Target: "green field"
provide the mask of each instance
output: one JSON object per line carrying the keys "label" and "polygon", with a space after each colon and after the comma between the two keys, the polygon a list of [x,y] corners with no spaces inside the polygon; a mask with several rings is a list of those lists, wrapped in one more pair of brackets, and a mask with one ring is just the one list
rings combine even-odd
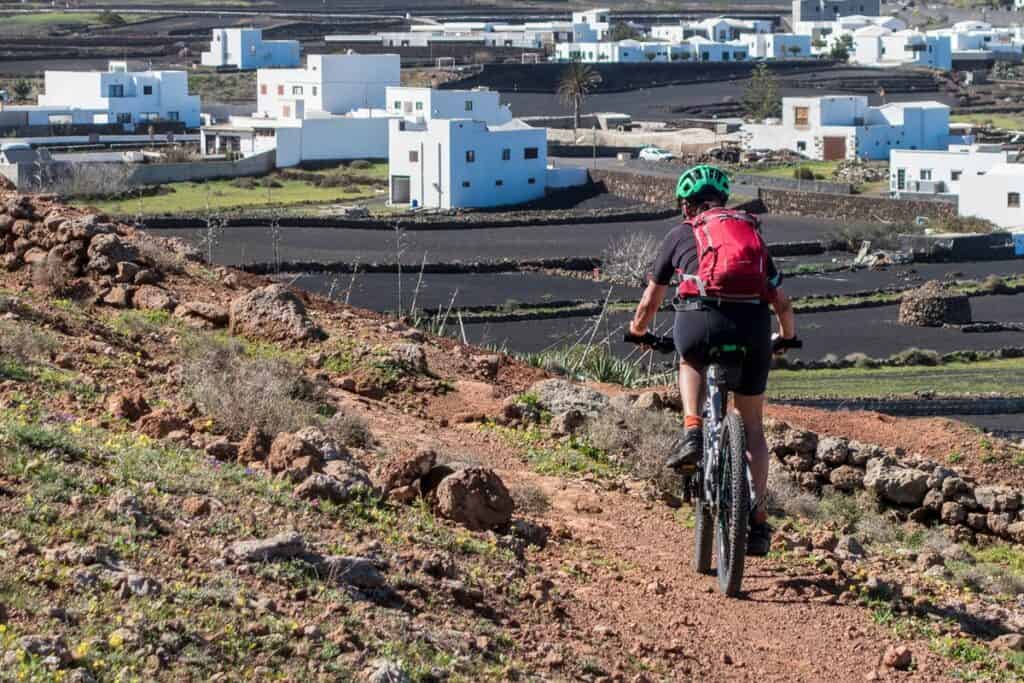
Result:
{"label": "green field", "polygon": [[951,122],[958,123],[968,123],[976,125],[990,125],[996,128],[1019,131],[1024,131],[1024,114],[1004,113],[980,113],[976,114],[964,114],[954,115],[950,117]]}
{"label": "green field", "polygon": [[931,391],[939,394],[994,393],[1013,395],[1024,395],[1024,358],[970,363],[953,363],[932,367],[914,366],[910,367],[856,368],[833,370],[774,370],[770,376],[768,394],[777,398],[811,398],[824,397],[843,398],[901,396],[910,396],[917,392]]}
{"label": "green field", "polygon": [[743,169],[743,172],[753,175],[788,178],[790,179],[794,178],[794,172],[796,168],[803,168],[811,170],[816,176],[827,180],[831,178],[833,173],[840,163],[839,161],[807,161],[799,164],[790,164],[768,168]]}
{"label": "green field", "polygon": [[[80,202],[96,207],[102,211],[116,215],[198,213],[213,211],[223,211],[277,207],[291,207],[307,204],[324,204],[376,197],[379,189],[355,181],[353,185],[345,187],[319,187],[301,180],[277,179],[282,187],[268,188],[260,186],[245,188],[236,186],[232,180],[218,180],[201,183],[186,182],[169,184],[165,186],[169,193],[137,198],[108,201],[92,201]],[[361,171],[360,176],[386,177],[387,165],[379,162],[373,168]]]}

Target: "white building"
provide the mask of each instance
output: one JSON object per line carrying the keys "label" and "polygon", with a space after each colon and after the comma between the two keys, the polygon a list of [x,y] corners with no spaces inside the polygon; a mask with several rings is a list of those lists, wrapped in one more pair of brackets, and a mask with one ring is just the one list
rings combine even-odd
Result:
{"label": "white building", "polygon": [[483,88],[471,90],[438,90],[422,87],[387,87],[386,92],[387,110],[390,115],[414,119],[470,119],[483,122],[489,125],[504,125],[513,119],[509,106],[501,104],[499,92]]}
{"label": "white building", "polygon": [[876,16],[881,15],[881,0],[793,0],[792,7],[792,22],[794,26],[798,23],[803,22],[833,21],[840,17],[853,15]]}
{"label": "white building", "polygon": [[45,93],[38,96],[39,116],[51,120],[55,113],[71,119],[66,122],[101,124],[121,123],[128,129],[158,121],[181,121],[188,129],[200,126],[200,98],[189,94],[187,73],[183,71],[153,71],[131,72],[124,61],[111,61],[107,72],[89,71],[46,71],[44,78]]}
{"label": "white building", "polygon": [[603,8],[600,8],[577,12],[572,13],[572,21],[574,25],[580,25],[587,26],[593,33],[593,40],[599,41],[604,40],[609,30],[611,17],[609,9]]}
{"label": "white building", "polygon": [[695,22],[689,22],[683,21],[676,24],[651,26],[650,33],[652,38],[675,43],[681,42],[691,37],[701,37],[717,42],[727,42],[737,40],[747,34],[768,34],[772,32],[772,22],[765,20],[742,20],[725,17],[714,17]]}
{"label": "white building", "polygon": [[892,150],[890,158],[890,192],[897,197],[906,194],[960,195],[961,185],[965,177],[983,175],[994,167],[1008,162],[1008,153],[1002,150],[1001,145],[951,145],[948,150]]}
{"label": "white building", "polygon": [[201,65],[212,67],[235,67],[242,70],[277,67],[285,68],[299,66],[301,48],[298,40],[263,40],[261,28],[222,28],[213,30],[209,51],[201,52]]}
{"label": "white building", "polygon": [[1019,59],[1024,51],[1024,35],[1020,26],[996,28],[986,22],[974,21],[958,22],[949,28],[929,31],[928,35],[944,36],[950,39],[953,58],[959,60],[978,60],[999,59],[1014,60]]}
{"label": "white building", "polygon": [[265,117],[302,118],[305,111],[318,111],[336,114],[344,114],[357,109],[383,109],[385,105],[385,88],[400,84],[400,57],[394,54],[364,55],[350,53],[333,55],[308,55],[305,68],[293,69],[260,69],[257,74],[257,114]]}
{"label": "white building", "polygon": [[389,196],[392,204],[438,209],[491,207],[524,203],[545,196],[547,170],[546,129],[534,129],[516,120],[501,125],[492,125],[467,118],[454,119],[427,119],[416,122],[393,120],[390,125],[389,141]]}
{"label": "white building", "polygon": [[936,102],[891,103],[877,107],[869,106],[867,96],[827,96],[804,98],[783,98],[783,120],[768,120],[764,123],[746,124],[742,127],[742,138],[746,149],[791,150],[816,160],[837,160],[858,158],[873,160],[888,159],[892,149],[946,150],[949,145],[964,142],[963,138],[954,138],[949,135],[949,106]]}
{"label": "white building", "polygon": [[1009,163],[993,167],[983,175],[964,176],[961,182],[959,204],[959,214],[963,216],[976,217],[986,219],[1003,228],[1024,228],[1024,205],[1021,200],[1024,195],[1024,164]]}
{"label": "white building", "polygon": [[895,31],[879,26],[870,26],[854,31],[853,35],[854,47],[852,61],[861,65],[887,67],[913,66],[930,68],[948,71],[952,68],[952,51],[949,36],[932,35],[909,30]]}
{"label": "white building", "polygon": [[560,61],[576,61],[590,63],[634,63],[692,61],[716,62],[747,61],[749,53],[749,47],[740,41],[723,43],[715,42],[699,37],[692,37],[680,43],[646,42],[627,40],[615,42],[560,44],[556,45],[555,58]]}
{"label": "white building", "polygon": [[834,20],[826,21],[803,21],[794,25],[794,32],[803,35],[809,35],[812,40],[812,46],[818,54],[829,52],[841,37],[848,35],[852,38],[854,32],[863,28],[875,26],[889,29],[893,31],[900,31],[907,28],[906,22],[896,17],[888,17],[854,15],[850,16],[842,16]]}
{"label": "white building", "polygon": [[388,121],[394,117],[385,110],[386,88],[400,82],[399,56],[395,55],[346,55],[309,55],[305,69],[260,69],[257,75],[257,113],[247,117],[232,116],[228,123],[204,127],[202,131],[202,151],[209,155],[234,154],[245,156],[276,150],[277,167],[288,167],[311,161],[335,161],[357,159],[383,159],[388,155]]}
{"label": "white building", "polygon": [[801,35],[789,33],[763,34],[757,33],[743,34],[738,40],[748,47],[749,59],[783,59],[806,58],[811,56],[812,43],[810,35]]}

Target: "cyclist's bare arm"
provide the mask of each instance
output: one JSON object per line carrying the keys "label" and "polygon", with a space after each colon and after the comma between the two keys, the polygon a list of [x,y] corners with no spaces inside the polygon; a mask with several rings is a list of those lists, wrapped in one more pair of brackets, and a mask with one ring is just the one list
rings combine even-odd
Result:
{"label": "cyclist's bare arm", "polygon": [[651,322],[660,308],[665,297],[668,285],[660,285],[650,281],[647,285],[630,326],[630,333],[639,337],[646,333]]}
{"label": "cyclist's bare arm", "polygon": [[796,327],[794,310],[791,302],[781,288],[776,289],[776,295],[775,299],[772,303],[772,307],[776,315],[778,322],[781,336],[786,339],[793,339],[796,335]]}

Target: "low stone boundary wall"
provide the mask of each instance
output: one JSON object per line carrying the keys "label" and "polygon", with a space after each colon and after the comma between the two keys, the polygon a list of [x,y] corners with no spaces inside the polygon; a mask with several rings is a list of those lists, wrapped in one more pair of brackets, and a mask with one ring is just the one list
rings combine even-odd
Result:
{"label": "low stone boundary wall", "polygon": [[984,415],[1013,414],[1024,413],[1024,397],[982,397],[965,396],[959,397],[915,398],[900,399],[870,398],[838,399],[772,399],[776,403],[833,410],[859,410],[877,412],[897,416]]}
{"label": "low stone boundary wall", "polygon": [[957,214],[956,204],[936,201],[903,200],[864,195],[831,194],[772,189],[760,189],[757,196],[769,213],[816,217],[834,220],[844,220],[865,223],[887,222],[892,223],[913,223],[919,216],[934,220],[955,218]]}
{"label": "low stone boundary wall", "polygon": [[785,189],[759,189],[758,197],[768,213],[785,214],[796,216],[813,216],[835,220],[848,220],[864,223],[912,223],[921,216],[934,220],[956,217],[956,205],[942,202],[889,199],[885,197],[873,197],[866,195],[825,195]]}
{"label": "low stone boundary wall", "polygon": [[903,235],[900,240],[901,248],[912,252],[916,261],[957,261],[1002,260],[1023,256],[1017,252],[1014,235],[1007,233],[995,233],[986,235]]}
{"label": "low stone boundary wall", "polygon": [[887,451],[879,446],[833,437],[820,437],[816,433],[796,428],[778,420],[766,420],[766,428],[770,451],[800,487],[813,492],[838,491],[852,493],[861,490],[869,491],[882,502],[905,512],[910,519],[920,523],[938,523],[956,528],[957,535],[972,540],[977,533],[1024,543],[1024,517],[1020,508],[1024,502],[1024,490],[1001,485],[978,485],[970,478],[931,460]]}
{"label": "low stone boundary wall", "polygon": [[[379,230],[394,230],[397,226],[410,231],[442,230],[580,224],[660,220],[676,214],[675,207],[640,208],[581,210],[567,209],[494,212],[483,211],[458,213],[406,214],[375,218],[349,218],[325,216],[282,216],[276,219],[279,227],[304,227]],[[145,228],[150,230],[192,228],[203,228],[207,226],[207,219],[201,216],[145,217]],[[245,227],[264,228],[270,226],[274,218],[268,214],[234,215],[225,216],[226,227]]]}
{"label": "low stone boundary wall", "polygon": [[[495,273],[516,272],[526,270],[556,269],[574,271],[591,271],[600,266],[599,259],[576,257],[564,257],[533,260],[507,260],[467,262],[450,262],[400,265],[402,272],[421,272],[435,274]],[[279,272],[298,273],[328,273],[349,274],[354,272],[365,273],[397,273],[399,269],[398,263],[364,263],[336,262],[324,263],[309,261],[283,261],[279,264],[268,262],[256,263],[240,266],[240,269],[250,273],[262,275],[272,275]]]}

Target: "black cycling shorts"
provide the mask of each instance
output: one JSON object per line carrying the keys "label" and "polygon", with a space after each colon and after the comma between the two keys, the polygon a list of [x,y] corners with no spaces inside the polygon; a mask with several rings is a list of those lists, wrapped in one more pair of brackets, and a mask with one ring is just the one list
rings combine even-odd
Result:
{"label": "black cycling shorts", "polygon": [[768,304],[731,303],[707,304],[702,310],[685,310],[676,312],[674,322],[674,342],[677,350],[687,362],[699,368],[703,368],[709,363],[708,352],[712,348],[731,344],[746,348],[738,379],[732,389],[735,393],[748,396],[755,396],[765,393],[772,360],[771,339],[771,314]]}

